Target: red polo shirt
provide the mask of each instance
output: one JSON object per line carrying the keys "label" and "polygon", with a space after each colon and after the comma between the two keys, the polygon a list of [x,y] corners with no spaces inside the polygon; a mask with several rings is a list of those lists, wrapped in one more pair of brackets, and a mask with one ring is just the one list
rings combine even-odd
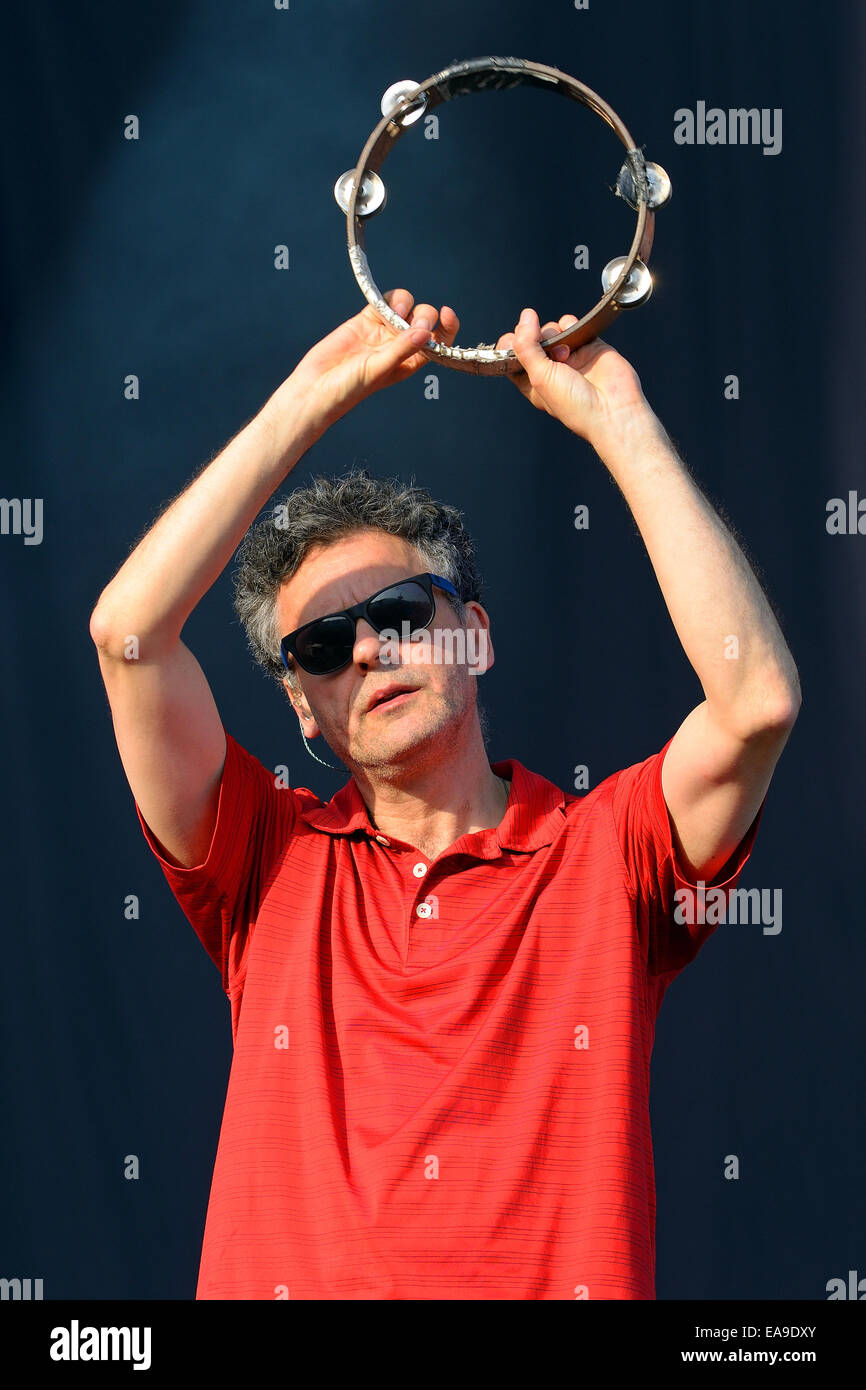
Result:
{"label": "red polo shirt", "polygon": [[[649,1111],[650,1058],[656,1015],[666,988],[715,927],[675,923],[673,892],[688,883],[676,866],[660,775],[665,748],[578,798],[511,759],[491,765],[513,784],[504,818],[496,828],[465,835],[432,861],[409,844],[375,831],[353,779],[325,805],[309,789],[277,787],[274,775],[229,735],[214,836],[205,863],[187,870],[169,865],[136,804],[140,824],[182,909],[219,970],[230,1003],[234,1052],[210,1195],[197,1292],[197,1299],[653,1299],[655,1199]],[[732,887],[750,853],[761,812],[726,868],[721,886]]]}

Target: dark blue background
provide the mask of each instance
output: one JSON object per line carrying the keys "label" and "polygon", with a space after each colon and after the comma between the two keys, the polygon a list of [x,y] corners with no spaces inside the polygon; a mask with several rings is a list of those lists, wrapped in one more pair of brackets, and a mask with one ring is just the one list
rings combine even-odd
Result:
{"label": "dark blue background", "polygon": [[[673,180],[674,200],[657,217],[654,299],[606,335],[639,371],[645,392],[708,495],[723,509],[761,572],[801,671],[804,708],[776,774],[743,885],[783,889],[783,931],[724,926],[668,993],[652,1062],[658,1197],[658,1298],[825,1299],[827,1279],[866,1269],[863,1178],[863,651],[866,537],[827,535],[826,501],[863,485],[863,8],[849,3],[593,0],[585,13],[566,2],[388,5],[381,0],[295,0],[285,13],[260,0],[91,4],[40,3],[6,15],[2,83],[4,496],[44,498],[43,544],[0,536],[3,752],[2,1276],[44,1278],[45,1298],[192,1298],[231,1051],[228,1007],[218,979],[142,839],[117,751],[87,621],[99,593],[160,509],[247,420],[313,343],[364,305],[349,265],[332,183],[356,161],[390,82],[425,78],[455,59],[507,53],[560,67],[599,91]],[[481,691],[492,720],[491,759],[512,756],[570,790],[576,763],[589,764],[591,784],[660,748],[701,696],[622,498],[590,448],[502,382],[439,370],[440,400],[424,400],[422,375],[370,399],[338,423],[299,464],[288,485],[365,460],[372,472],[411,476],[462,509],[477,541],[498,658]],[[384,169],[390,203],[367,228],[371,268],[382,290],[399,285],[462,314],[461,343],[493,340],[531,303],[546,320],[596,302],[601,265],[630,245],[634,217],[609,194],[623,151],[602,123],[571,101],[524,90],[483,94],[441,107],[439,142],[404,139]],[[287,703],[251,662],[231,608],[228,570],[192,614],[183,636],[204,667],[226,726],[253,753],[327,799],[344,780],[307,757]],[[706,105],[783,108],[783,151],[674,144],[674,111]],[[590,243],[591,270],[572,269],[572,246]],[[274,270],[275,244],[290,246],[291,270]],[[723,1179],[724,1155],[740,1156],[740,1180]],[[574,531],[575,504],[590,506],[590,530]],[[141,400],[124,400],[126,374],[141,377]],[[140,116],[140,140],[122,138],[127,113]],[[727,373],[740,376],[740,401],[722,396]],[[141,920],[124,920],[124,898],[140,896]],[[122,1177],[128,1153],[141,1158],[140,1181]]]}

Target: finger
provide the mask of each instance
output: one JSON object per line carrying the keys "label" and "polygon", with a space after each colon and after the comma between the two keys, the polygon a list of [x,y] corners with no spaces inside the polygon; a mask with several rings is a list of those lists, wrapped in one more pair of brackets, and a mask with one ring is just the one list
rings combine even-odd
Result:
{"label": "finger", "polygon": [[[570,356],[570,350],[567,344],[559,344],[550,348],[545,348],[546,354],[551,360],[564,361]],[[560,322],[550,320],[543,328],[541,332],[542,342],[559,334],[562,330]]]}
{"label": "finger", "polygon": [[[571,314],[565,314],[560,317],[559,322],[560,331],[564,331],[572,327],[579,322],[578,316]],[[569,357],[573,349],[567,344],[561,344],[554,350],[558,360],[564,360]]]}
{"label": "finger", "polygon": [[427,321],[431,328],[435,326],[438,320],[438,312],[433,305],[425,303],[420,303],[415,306],[412,315],[412,320],[420,316],[424,317]]}
{"label": "finger", "polygon": [[[518,368],[507,373],[507,378],[513,382],[523,394],[527,394],[529,387],[527,376],[522,364],[518,364]],[[496,350],[503,351],[510,350],[514,353],[514,332],[508,332],[501,335],[495,344]]]}
{"label": "finger", "polygon": [[422,349],[430,336],[431,328],[429,324],[424,324],[422,315],[422,322],[416,322],[408,328],[396,332],[370,356],[375,365],[376,376],[386,376],[408,358]]}
{"label": "finger", "polygon": [[540,325],[536,312],[530,308],[524,308],[514,331],[514,351],[530,378],[538,374],[546,368],[550,360],[540,343]]}
{"label": "finger", "polygon": [[408,320],[414,302],[414,298],[409,291],[404,288],[399,288],[387,292],[384,296],[386,303],[401,317]]}
{"label": "finger", "polygon": [[453,345],[460,327],[460,321],[456,312],[447,305],[443,305],[440,317],[441,332],[440,339],[447,347]]}
{"label": "finger", "polygon": [[[525,395],[527,388],[527,379],[525,368],[520,364],[518,370],[509,372],[508,376],[519,388]],[[497,350],[506,351],[510,349],[514,353],[514,332],[508,332],[500,336],[495,345]]]}

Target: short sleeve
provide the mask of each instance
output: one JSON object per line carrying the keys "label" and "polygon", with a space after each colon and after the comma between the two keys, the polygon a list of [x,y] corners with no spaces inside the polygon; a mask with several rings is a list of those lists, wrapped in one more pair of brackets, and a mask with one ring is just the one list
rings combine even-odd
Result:
{"label": "short sleeve", "polygon": [[278,785],[274,774],[226,732],[226,755],[221,779],[216,823],[207,856],[200,865],[183,869],[166,860],[164,850],[144,819],[137,801],[134,806],[146,841],[155,856],[174,895],[207,952],[221,972],[224,990],[231,997],[244,980],[247,954],[262,893],[286,843],[293,833],[296,816],[295,794],[291,788]]}
{"label": "short sleeve", "polygon": [[762,802],[748,831],[717,875],[702,885],[683,872],[677,860],[670,817],[662,789],[662,767],[671,739],[657,754],[615,775],[612,801],[613,817],[630,884],[638,908],[640,924],[646,935],[646,962],[649,975],[674,975],[692,960],[718,924],[719,911],[710,911],[706,906],[709,889],[721,889],[725,894],[735,887],[744,866],[749,859],[766,800]]}

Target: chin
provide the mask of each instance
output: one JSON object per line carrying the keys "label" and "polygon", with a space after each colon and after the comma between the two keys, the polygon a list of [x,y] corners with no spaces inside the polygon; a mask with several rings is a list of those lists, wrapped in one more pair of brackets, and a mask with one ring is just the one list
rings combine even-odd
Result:
{"label": "chin", "polygon": [[438,722],[428,717],[424,718],[414,715],[394,722],[393,728],[376,730],[374,735],[366,734],[357,747],[357,754],[353,752],[354,760],[362,765],[386,765],[410,761],[413,755],[441,744],[443,754],[455,741],[455,728],[453,720]]}

